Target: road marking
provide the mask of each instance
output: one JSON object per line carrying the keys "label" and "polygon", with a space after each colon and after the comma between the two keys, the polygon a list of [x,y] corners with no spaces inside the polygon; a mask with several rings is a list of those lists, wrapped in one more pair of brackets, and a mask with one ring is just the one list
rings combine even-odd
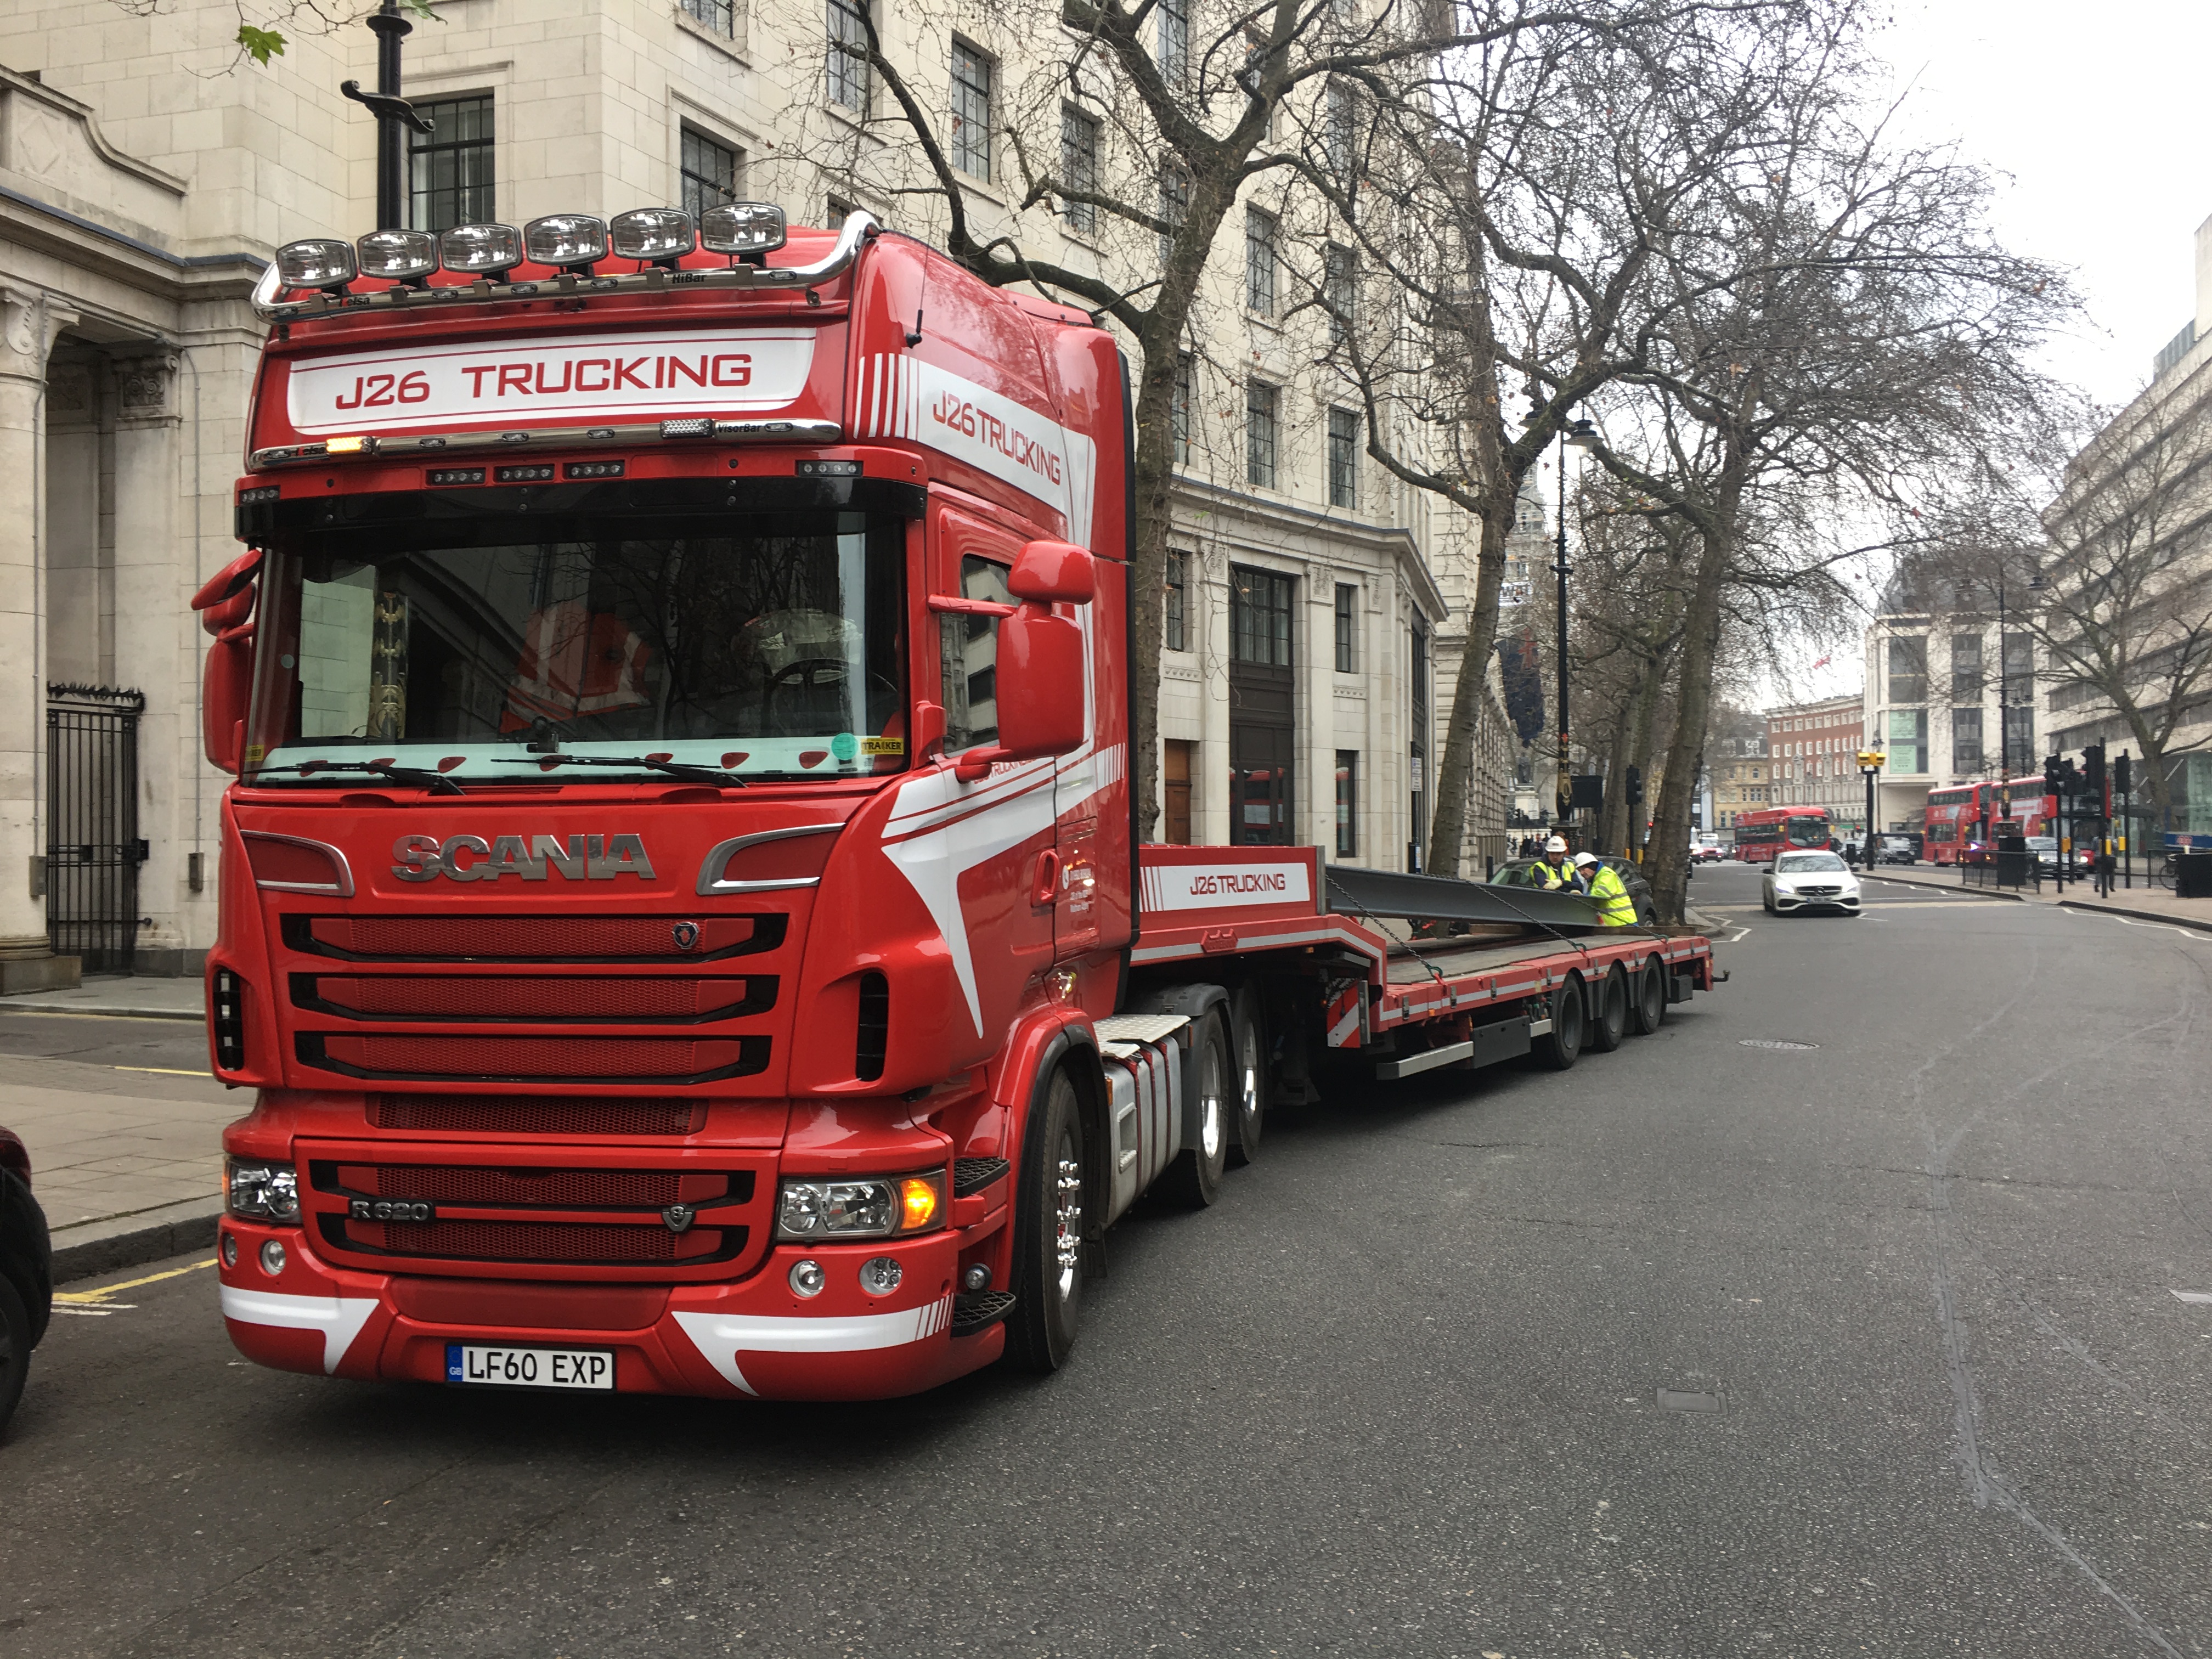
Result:
{"label": "road marking", "polygon": [[[58,1304],[79,1304],[103,1303],[108,1297],[119,1291],[162,1281],[217,1265],[215,1257],[178,1268],[90,1291],[54,1293],[53,1301]],[[112,1304],[118,1306],[135,1306],[135,1304]]]}
{"label": "road marking", "polygon": [[200,1077],[212,1077],[212,1072],[189,1069],[144,1066],[115,1066],[112,1069],[125,1072]]}
{"label": "road marking", "polygon": [[2185,1304],[2202,1305],[2212,1305],[2212,1294],[2177,1291],[2170,1291],[2176,1298]]}

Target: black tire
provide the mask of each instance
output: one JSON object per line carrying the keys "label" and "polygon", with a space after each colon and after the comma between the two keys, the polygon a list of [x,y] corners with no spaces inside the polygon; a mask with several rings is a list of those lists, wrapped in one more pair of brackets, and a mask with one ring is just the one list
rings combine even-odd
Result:
{"label": "black tire", "polygon": [[33,1341],[30,1315],[16,1286],[6,1277],[0,1277],[0,1431],[3,1431],[23,1391]]}
{"label": "black tire", "polygon": [[1594,993],[1595,1006],[1588,1026],[1588,1045],[1594,1053],[1611,1053],[1618,1050],[1627,1034],[1630,1016],[1628,983],[1625,969],[1618,963],[1613,965]]}
{"label": "black tire", "polygon": [[1239,1166],[1254,1161],[1263,1137],[1267,1102],[1267,1036],[1261,997],[1256,988],[1248,985],[1237,992],[1231,1004],[1231,1081],[1235,1097],[1228,1161]]}
{"label": "black tire", "polygon": [[1555,989],[1550,1006],[1553,1030],[1536,1039],[1533,1050],[1550,1069],[1563,1071],[1571,1068],[1581,1053],[1586,1028],[1585,1005],[1580,980],[1571,975]]}
{"label": "black tire", "polygon": [[1006,1320],[1006,1363],[1018,1369],[1042,1374],[1055,1370],[1066,1361],[1076,1342],[1084,1279],[1084,1125],[1074,1084],[1064,1070],[1054,1070],[1024,1137],[1013,1263],[1015,1305]]}
{"label": "black tire", "polygon": [[1200,1146],[1182,1151],[1162,1176],[1163,1192],[1172,1200],[1194,1209],[1210,1206],[1219,1196],[1230,1137],[1231,1072],[1228,1040],[1218,1018],[1210,1013],[1197,1022],[1199,1034],[1189,1071],[1199,1121]]}
{"label": "black tire", "polygon": [[1632,1012],[1632,1024],[1638,1035],[1650,1035],[1657,1031],[1664,1022],[1668,1008],[1666,976],[1662,964],[1656,959],[1648,963],[1637,981],[1635,999]]}

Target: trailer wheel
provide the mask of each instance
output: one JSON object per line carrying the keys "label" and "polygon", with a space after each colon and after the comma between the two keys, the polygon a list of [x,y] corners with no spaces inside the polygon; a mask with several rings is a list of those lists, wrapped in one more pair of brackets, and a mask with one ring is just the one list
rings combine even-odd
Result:
{"label": "trailer wheel", "polygon": [[1210,1206],[1218,1198],[1230,1134],[1231,1071],[1228,1044],[1218,1018],[1210,1014],[1200,1021],[1199,1047],[1194,1057],[1200,1146],[1182,1151],[1163,1176],[1164,1190],[1170,1200],[1194,1209]]}
{"label": "trailer wheel", "polygon": [[1239,1164],[1249,1164],[1256,1155],[1264,1131],[1267,1084],[1266,1035],[1260,995],[1255,988],[1247,985],[1237,991],[1231,1004],[1233,1118],[1233,1141],[1230,1152],[1231,1161]]}
{"label": "trailer wheel", "polygon": [[1584,1000],[1580,981],[1571,974],[1555,990],[1549,1007],[1553,1030],[1536,1040],[1534,1050],[1551,1069],[1563,1071],[1572,1067],[1582,1049],[1586,1025]]}
{"label": "trailer wheel", "polygon": [[1668,1006],[1664,973],[1656,958],[1648,963],[1638,979],[1632,1017],[1635,1030],[1638,1035],[1650,1035],[1658,1030],[1664,1020]]}
{"label": "trailer wheel", "polygon": [[1064,1364],[1074,1345],[1079,1317],[1084,1271],[1084,1139],[1080,1109],[1073,1084],[1064,1070],[1056,1070],[1025,1137],[1015,1243],[1015,1305],[1006,1322],[1006,1360],[1016,1369],[1048,1374]]}
{"label": "trailer wheel", "polygon": [[1629,988],[1625,969],[1616,962],[1591,994],[1595,1003],[1588,1026],[1589,1046],[1593,1052],[1609,1053],[1618,1050],[1626,1036],[1629,1022]]}

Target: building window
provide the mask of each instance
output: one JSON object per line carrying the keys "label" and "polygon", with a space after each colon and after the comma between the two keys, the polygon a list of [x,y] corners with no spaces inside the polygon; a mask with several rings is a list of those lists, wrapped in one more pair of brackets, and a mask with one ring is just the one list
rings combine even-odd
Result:
{"label": "building window", "polygon": [[832,229],[841,228],[848,216],[857,210],[852,203],[834,194],[826,198],[824,227]]}
{"label": "building window", "polygon": [[1331,341],[1340,342],[1346,338],[1356,322],[1357,277],[1356,256],[1352,249],[1331,243],[1324,246],[1322,296],[1328,313]]}
{"label": "building window", "polygon": [[[1099,122],[1072,106],[1063,105],[1061,127],[1061,171],[1064,185],[1069,191],[1096,192],[1097,183]],[[1092,202],[1070,199],[1064,202],[1065,220],[1070,228],[1087,234],[1096,230],[1097,210]]]}
{"label": "building window", "polygon": [[489,94],[416,104],[415,108],[434,128],[428,136],[408,131],[411,227],[440,233],[458,224],[490,222],[495,218],[494,100]]}
{"label": "building window", "polygon": [[739,152],[686,127],[681,134],[680,184],[682,208],[696,221],[707,210],[738,200]]}
{"label": "building window", "polygon": [[1927,710],[1923,709],[1892,709],[1888,715],[1888,739],[1887,771],[1894,775],[1914,775],[1926,773],[1928,718]]}
{"label": "building window", "polygon": [[1191,806],[1191,783],[1196,773],[1196,742],[1168,738],[1164,744],[1163,840],[1170,845],[1192,845]]}
{"label": "building window", "polygon": [[[945,711],[945,751],[950,753],[996,743],[995,667],[999,617],[991,615],[946,614],[940,617],[941,693]],[[969,555],[962,560],[962,598],[1011,605],[1006,568]]]}
{"label": "building window", "polygon": [[1190,191],[1188,177],[1175,164],[1168,161],[1160,167],[1158,216],[1162,226],[1159,246],[1161,260],[1164,263],[1172,256],[1176,234],[1185,223]]}
{"label": "building window", "polygon": [[2035,742],[2033,732],[2033,709],[2032,706],[2016,703],[2003,708],[2004,763],[2022,774],[2036,770]]}
{"label": "building window", "polygon": [[1338,750],[1335,758],[1335,854],[1341,858],[1357,854],[1357,823],[1358,752]]}
{"label": "building window", "polygon": [[2026,633],[2008,633],[2003,635],[2001,647],[2003,676],[2013,694],[2013,701],[2025,703],[2031,701],[2034,665],[2033,635]]}
{"label": "building window", "polygon": [[1920,703],[1927,702],[1927,642],[1925,635],[1894,635],[1888,641],[1888,659],[1887,702],[1891,703]]}
{"label": "building window", "polygon": [[1258,315],[1273,317],[1277,307],[1277,246],[1278,222],[1275,216],[1260,210],[1248,208],[1246,221],[1246,301],[1248,309]]}
{"label": "building window", "polygon": [[735,33],[735,0],[681,0],[681,10],[687,15],[721,37],[733,40]]}
{"label": "building window", "polygon": [[951,52],[951,158],[954,167],[987,183],[992,179],[992,101],[994,64],[989,58],[970,45],[955,40]]}
{"label": "building window", "polygon": [[1171,440],[1172,460],[1177,465],[1188,465],[1191,455],[1194,361],[1192,353],[1178,353],[1171,404]]}
{"label": "building window", "polygon": [[1189,52],[1189,16],[1188,0],[1161,0],[1158,11],[1158,67],[1163,79],[1170,88],[1181,88],[1188,78]]}
{"label": "building window", "polygon": [[1356,410],[1333,407],[1328,413],[1328,478],[1329,503],[1334,507],[1351,508],[1357,507],[1360,420]]}
{"label": "building window", "polygon": [[1347,189],[1354,180],[1358,114],[1357,96],[1352,87],[1341,82],[1331,82],[1326,94],[1324,144],[1326,166],[1332,181]]}
{"label": "building window", "polygon": [[1425,631],[1417,622],[1410,629],[1410,680],[1412,704],[1417,714],[1425,717],[1428,704],[1428,641]]}
{"label": "building window", "polygon": [[1178,651],[1187,650],[1188,567],[1189,556],[1182,550],[1170,550],[1167,555],[1166,574],[1164,594],[1164,641],[1165,648]]}
{"label": "building window", "polygon": [[1357,672],[1357,608],[1358,591],[1355,586],[1339,583],[1334,587],[1334,665],[1336,672],[1348,674]]}
{"label": "building window", "polygon": [[1290,667],[1292,578],[1246,567],[1232,567],[1231,589],[1231,661],[1257,665]]}
{"label": "building window", "polygon": [[1954,703],[1979,702],[1981,696],[1982,638],[1979,634],[1960,634],[1953,635],[1951,642],[1951,699]]}
{"label": "building window", "polygon": [[1248,482],[1256,487],[1273,488],[1276,482],[1279,388],[1266,382],[1256,380],[1247,382],[1247,422]]}
{"label": "building window", "polygon": [[871,92],[871,67],[868,58],[866,0],[826,0],[827,65],[827,95],[830,102],[859,112],[867,111]]}
{"label": "building window", "polygon": [[1954,708],[1952,712],[1952,771],[1955,776],[1966,777],[1978,774],[1983,768],[1983,711],[1978,708]]}

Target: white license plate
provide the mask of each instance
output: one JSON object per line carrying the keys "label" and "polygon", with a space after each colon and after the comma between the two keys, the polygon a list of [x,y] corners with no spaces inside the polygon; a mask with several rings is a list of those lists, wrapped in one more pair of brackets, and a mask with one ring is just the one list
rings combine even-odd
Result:
{"label": "white license plate", "polygon": [[615,1358],[611,1350],[493,1346],[451,1343],[447,1346],[447,1379],[450,1383],[592,1391],[615,1390]]}

